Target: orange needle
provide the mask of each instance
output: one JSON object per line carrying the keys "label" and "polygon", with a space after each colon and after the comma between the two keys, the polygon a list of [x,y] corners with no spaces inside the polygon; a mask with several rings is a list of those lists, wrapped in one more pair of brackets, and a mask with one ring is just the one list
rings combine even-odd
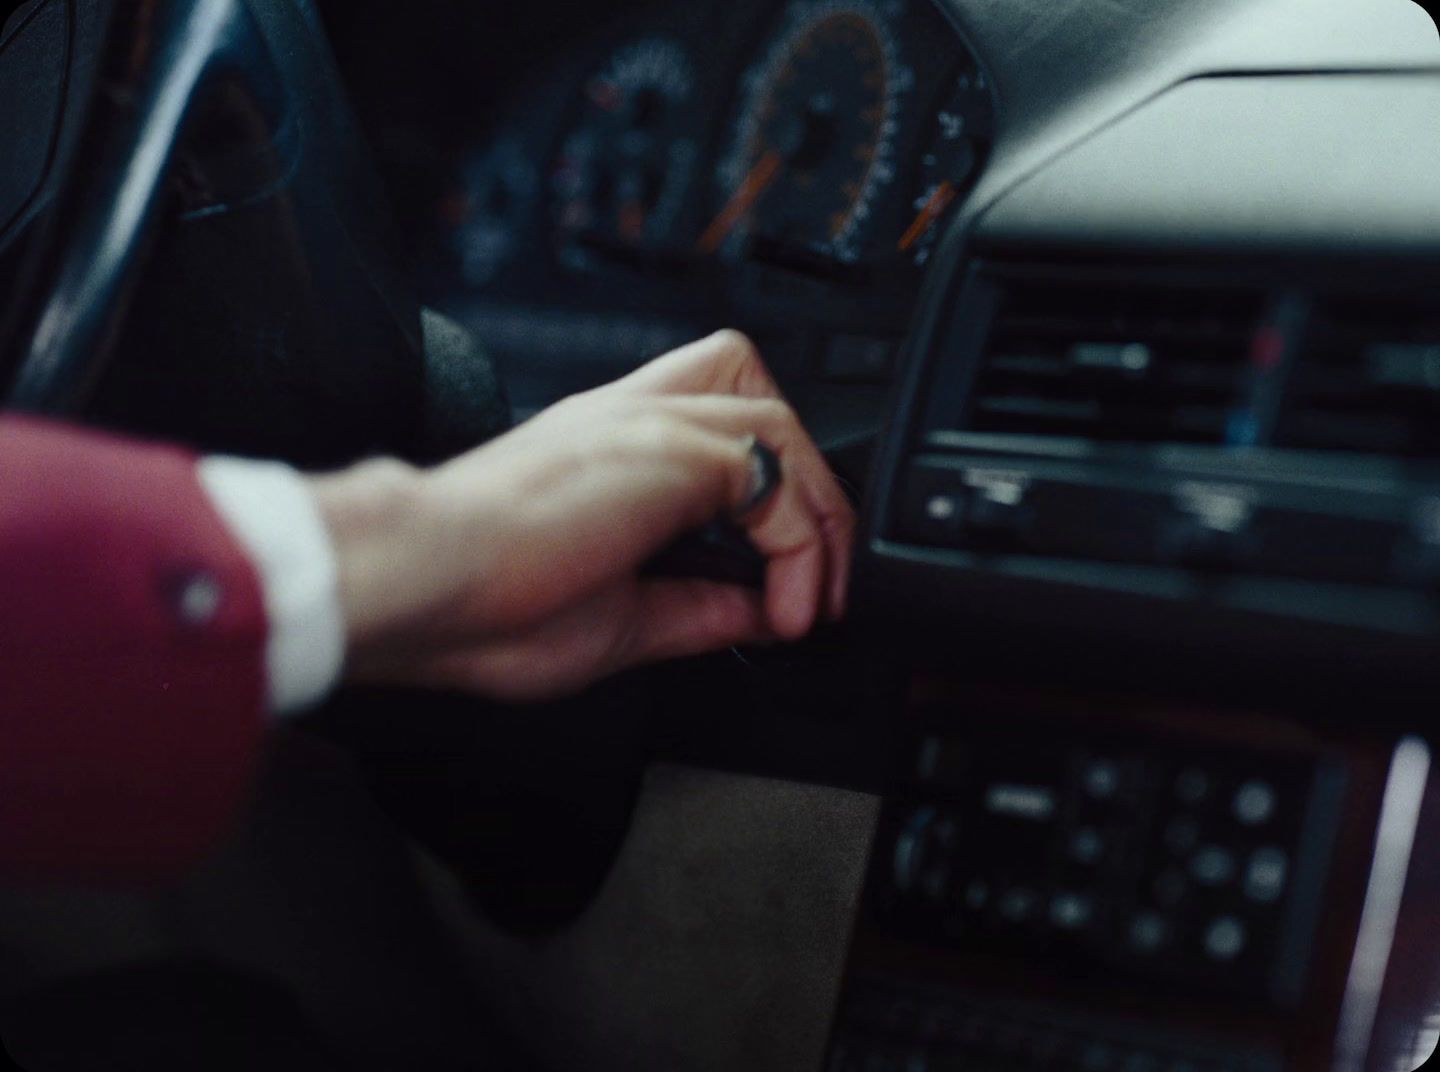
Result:
{"label": "orange needle", "polygon": [[637,202],[632,202],[625,205],[621,210],[619,227],[622,237],[629,242],[636,243],[643,239],[646,222],[644,207]]}
{"label": "orange needle", "polygon": [[931,195],[917,217],[900,240],[898,247],[900,251],[907,251],[922,237],[929,228],[945,211],[957,195],[957,188],[948,180],[941,183]]}
{"label": "orange needle", "polygon": [[704,255],[715,254],[737,223],[750,213],[757,201],[778,175],[783,159],[778,152],[770,151],[757,162],[715,219],[706,230],[697,243],[697,250]]}

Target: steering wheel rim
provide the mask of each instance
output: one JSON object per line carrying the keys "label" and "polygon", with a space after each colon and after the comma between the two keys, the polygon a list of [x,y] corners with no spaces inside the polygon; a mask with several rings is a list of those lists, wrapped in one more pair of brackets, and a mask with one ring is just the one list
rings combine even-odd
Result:
{"label": "steering wheel rim", "polygon": [[198,107],[223,87],[241,91],[273,132],[282,126],[288,108],[283,83],[253,13],[242,0],[145,0],[114,5],[107,29],[97,85],[48,217],[32,244],[5,316],[1,367],[15,367],[6,404],[10,408],[51,416],[73,415],[82,411],[106,366],[110,351],[153,237],[167,177],[179,143]]}

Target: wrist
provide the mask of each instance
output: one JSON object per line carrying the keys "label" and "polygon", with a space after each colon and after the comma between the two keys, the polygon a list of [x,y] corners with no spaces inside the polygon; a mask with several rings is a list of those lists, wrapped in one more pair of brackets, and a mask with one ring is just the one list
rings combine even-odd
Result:
{"label": "wrist", "polygon": [[431,587],[417,567],[426,564],[424,536],[434,525],[425,502],[423,473],[393,458],[364,462],[337,474],[312,478],[311,485],[320,513],[334,543],[338,570],[338,592],[344,620],[347,650],[351,664],[373,649],[385,645],[402,622],[422,612]]}

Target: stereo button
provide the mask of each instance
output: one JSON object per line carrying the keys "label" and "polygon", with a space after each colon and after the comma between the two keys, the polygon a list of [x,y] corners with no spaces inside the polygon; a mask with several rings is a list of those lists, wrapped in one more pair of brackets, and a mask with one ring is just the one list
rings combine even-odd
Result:
{"label": "stereo button", "polygon": [[1277,804],[1275,791],[1265,782],[1256,780],[1247,782],[1238,790],[1233,802],[1233,811],[1237,820],[1246,826],[1259,826],[1267,822],[1273,817]]}
{"label": "stereo button", "polygon": [[1086,767],[1082,775],[1082,784],[1086,793],[1095,800],[1108,800],[1115,796],[1120,786],[1120,774],[1115,764],[1107,760],[1095,760]]}
{"label": "stereo button", "polygon": [[1068,849],[1071,859],[1080,864],[1087,866],[1095,865],[1103,858],[1105,851],[1105,843],[1101,834],[1092,827],[1082,827],[1074,832],[1070,839]]}
{"label": "stereo button", "polygon": [[1128,936],[1129,945],[1137,954],[1150,955],[1156,953],[1168,943],[1170,936],[1170,927],[1165,918],[1154,912],[1142,912],[1132,920]]}
{"label": "stereo button", "polygon": [[1057,895],[1052,902],[1050,912],[1051,922],[1060,930],[1073,931],[1082,929],[1088,925],[1093,917],[1093,905],[1089,898],[1073,893]]}
{"label": "stereo button", "polygon": [[1205,934],[1204,941],[1206,954],[1213,960],[1226,962],[1234,960],[1244,951],[1248,938],[1245,927],[1236,918],[1227,916],[1218,918],[1210,925]]}
{"label": "stereo button", "polygon": [[1190,872],[1193,878],[1202,885],[1214,887],[1226,884],[1233,878],[1236,870],[1236,863],[1233,855],[1226,850],[1215,846],[1210,846],[1200,850],[1190,861]]}
{"label": "stereo button", "polygon": [[1245,895],[1253,901],[1264,904],[1272,904],[1279,900],[1283,894],[1287,877],[1288,861],[1286,854],[1278,848],[1262,848],[1254,852],[1250,858],[1244,880]]}
{"label": "stereo button", "polygon": [[1015,888],[1002,895],[997,904],[999,915],[1008,922],[1018,924],[1028,921],[1033,915],[1037,907],[1039,899],[1033,891],[1023,888]]}

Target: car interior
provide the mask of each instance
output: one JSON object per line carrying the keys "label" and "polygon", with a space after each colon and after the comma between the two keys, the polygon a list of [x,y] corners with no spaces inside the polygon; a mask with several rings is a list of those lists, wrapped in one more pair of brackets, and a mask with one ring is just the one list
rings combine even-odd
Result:
{"label": "car interior", "polygon": [[[10,409],[322,471],[381,453],[432,464],[486,441],[551,404],[723,327],[750,335],[862,518],[850,614],[797,644],[738,649],[627,673],[564,702],[514,706],[440,693],[354,687],[270,734],[257,786],[228,840],[180,884],[128,889],[43,886],[0,877],[0,1048],[21,1069],[410,1069],[572,1072],[1412,1072],[1440,1040],[1440,784],[1431,756],[1440,677],[1440,31],[1413,0],[449,0],[0,0],[0,397]],[[687,536],[658,568],[739,585],[763,584],[755,551],[726,528]]]}

